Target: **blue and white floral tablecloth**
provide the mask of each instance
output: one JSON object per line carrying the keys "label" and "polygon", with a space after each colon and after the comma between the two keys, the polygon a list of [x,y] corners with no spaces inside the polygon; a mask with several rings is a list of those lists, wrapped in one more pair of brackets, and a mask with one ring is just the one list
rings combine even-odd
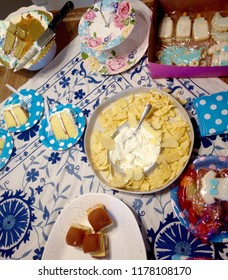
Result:
{"label": "blue and white floral tablecloth", "polygon": [[[44,249],[53,226],[59,214],[69,201],[82,194],[90,192],[97,192],[110,194],[120,199],[129,206],[137,218],[138,223],[143,235],[148,254],[148,259],[171,259],[179,255],[187,257],[203,257],[218,259],[228,259],[228,244],[203,244],[186,230],[180,223],[172,210],[169,189],[149,195],[128,194],[114,191],[103,186],[94,175],[88,163],[82,138],[73,148],[65,151],[54,151],[46,148],[39,139],[39,123],[24,133],[13,133],[14,147],[11,159],[6,167],[0,171],[0,259],[41,259]],[[162,89],[168,88],[171,94],[187,101],[184,107],[191,117],[196,136],[193,156],[202,155],[228,155],[227,143],[228,139],[227,134],[207,137],[200,139],[193,103],[195,97],[212,94],[221,91],[228,91],[228,86],[217,78],[205,79],[161,79],[153,81],[150,77],[147,62],[147,56],[144,56],[136,66],[127,72],[113,76],[104,76],[88,71],[85,66],[80,54],[80,40],[76,38],[54,59],[50,65],[42,70],[21,88],[32,88],[37,90],[53,105],[59,103],[71,103],[81,108],[88,123],[96,107],[105,99],[125,89],[140,86],[151,86],[156,82]]]}

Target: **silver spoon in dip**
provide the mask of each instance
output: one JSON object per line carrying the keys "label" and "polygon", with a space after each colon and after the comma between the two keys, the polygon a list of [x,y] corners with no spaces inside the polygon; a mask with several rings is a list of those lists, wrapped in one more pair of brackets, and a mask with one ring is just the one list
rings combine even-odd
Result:
{"label": "silver spoon in dip", "polygon": [[127,138],[124,140],[125,142],[131,139],[131,138],[136,136],[144,120],[147,116],[152,108],[152,105],[151,104],[147,104],[144,110],[137,126],[131,136]]}
{"label": "silver spoon in dip", "polygon": [[158,156],[160,152],[160,142],[155,141],[156,144],[152,144],[151,139],[155,137],[152,133],[145,128],[141,126],[144,120],[149,113],[152,107],[150,104],[147,104],[143,112],[138,124],[136,128],[130,127],[127,121],[126,123],[117,128],[117,130],[113,133],[112,138],[116,144],[114,150],[110,150],[108,154],[109,160],[115,171],[125,176],[127,169],[133,169],[137,167],[140,167],[145,175],[151,171],[155,164]]}

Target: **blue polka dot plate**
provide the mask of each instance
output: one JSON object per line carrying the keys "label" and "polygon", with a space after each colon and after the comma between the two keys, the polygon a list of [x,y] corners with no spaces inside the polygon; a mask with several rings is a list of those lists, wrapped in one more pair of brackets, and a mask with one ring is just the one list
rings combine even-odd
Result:
{"label": "blue polka dot plate", "polygon": [[13,149],[13,139],[9,132],[6,130],[2,128],[0,128],[0,138],[4,140],[4,145],[0,155],[0,169],[2,169],[7,163],[11,156]]}
{"label": "blue polka dot plate", "polygon": [[[207,209],[216,209],[213,211],[217,211],[218,207],[222,205],[218,202],[211,204],[206,204],[206,202],[203,203],[199,201],[197,204],[199,209],[200,205],[205,205],[204,206],[204,212],[200,212],[199,217],[193,215],[192,209],[193,205],[183,210],[180,204],[185,202],[180,202],[179,199],[180,196],[183,197],[185,196],[181,189],[181,180],[171,189],[171,201],[174,211],[179,219],[182,225],[186,227],[190,232],[197,236],[199,233],[199,226],[203,229],[201,225],[205,224],[204,220]],[[186,180],[184,175],[191,175],[194,181],[195,171],[208,169],[218,171],[228,169],[228,157],[224,156],[201,156],[196,158],[183,175],[182,180]],[[228,231],[224,230],[219,230],[219,233],[208,232],[207,241],[210,242],[228,242]],[[217,221],[219,221],[219,223],[223,223],[223,219],[218,212]],[[193,183],[186,185],[186,188],[190,188],[190,192]],[[207,225],[211,221],[208,217]],[[199,192],[197,190],[197,194],[194,196],[197,196]],[[226,228],[225,224],[221,226]],[[214,212],[214,216],[217,213],[217,212]]]}
{"label": "blue polka dot plate", "polygon": [[[41,94],[36,91],[32,89],[23,89],[19,92],[23,95],[27,97],[30,97],[31,101],[31,105],[29,102],[26,103],[24,98],[14,93],[8,98],[4,104],[4,107],[7,107],[8,105],[15,104],[20,104],[25,107],[29,114],[28,120],[27,123],[20,126],[7,128],[11,132],[21,132],[29,129],[35,125],[40,119],[43,113],[44,107],[43,98]],[[3,117],[1,115],[2,121],[2,126],[6,126],[5,122]]]}
{"label": "blue polka dot plate", "polygon": [[224,91],[226,92],[221,92],[213,94],[209,96],[201,96],[197,98],[193,101],[197,116],[199,125],[200,133],[202,137],[211,135],[224,134],[228,132],[228,125],[227,116],[228,112],[227,108],[228,100],[228,91]]}
{"label": "blue polka dot plate", "polygon": [[76,138],[70,138],[66,140],[64,140],[58,141],[53,134],[51,136],[48,132],[49,128],[46,116],[44,116],[41,122],[39,133],[40,139],[44,145],[48,148],[55,150],[65,150],[72,147],[74,145],[75,145],[82,136],[84,132],[86,124],[85,118],[80,108],[76,107],[71,104],[60,104],[55,107],[51,109],[49,113],[51,117],[51,114],[56,112],[61,111],[66,108],[70,109],[71,110],[73,114],[72,115],[75,120],[75,123],[78,129],[78,134]]}

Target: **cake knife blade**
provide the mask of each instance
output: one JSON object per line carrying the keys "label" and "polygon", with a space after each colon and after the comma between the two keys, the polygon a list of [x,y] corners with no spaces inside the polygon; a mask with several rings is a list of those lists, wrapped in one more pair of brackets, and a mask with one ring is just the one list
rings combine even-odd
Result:
{"label": "cake knife blade", "polygon": [[69,12],[70,10],[74,8],[74,6],[73,2],[69,1],[62,7],[62,8],[49,24],[48,27],[40,37],[33,44],[26,54],[22,57],[16,65],[14,69],[14,72],[18,71],[24,67],[27,63],[47,45],[50,40],[51,40],[55,37],[56,33],[55,31],[57,26]]}

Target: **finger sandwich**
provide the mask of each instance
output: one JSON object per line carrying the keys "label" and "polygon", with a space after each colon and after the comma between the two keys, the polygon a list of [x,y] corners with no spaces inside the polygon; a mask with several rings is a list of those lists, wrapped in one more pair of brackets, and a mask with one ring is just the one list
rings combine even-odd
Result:
{"label": "finger sandwich", "polygon": [[102,258],[106,256],[109,248],[107,235],[100,233],[94,233],[90,234],[86,234],[83,240],[82,248],[83,248],[84,253],[90,253],[91,256],[97,258]]}
{"label": "finger sandwich", "polygon": [[66,243],[71,246],[81,247],[83,243],[83,240],[86,234],[89,234],[91,231],[92,230],[88,227],[83,225],[77,224],[72,224],[69,228],[66,237]]}
{"label": "finger sandwich", "polygon": [[98,232],[106,228],[112,224],[112,219],[109,214],[108,212],[102,204],[96,204],[87,210],[88,220],[95,232]]}

